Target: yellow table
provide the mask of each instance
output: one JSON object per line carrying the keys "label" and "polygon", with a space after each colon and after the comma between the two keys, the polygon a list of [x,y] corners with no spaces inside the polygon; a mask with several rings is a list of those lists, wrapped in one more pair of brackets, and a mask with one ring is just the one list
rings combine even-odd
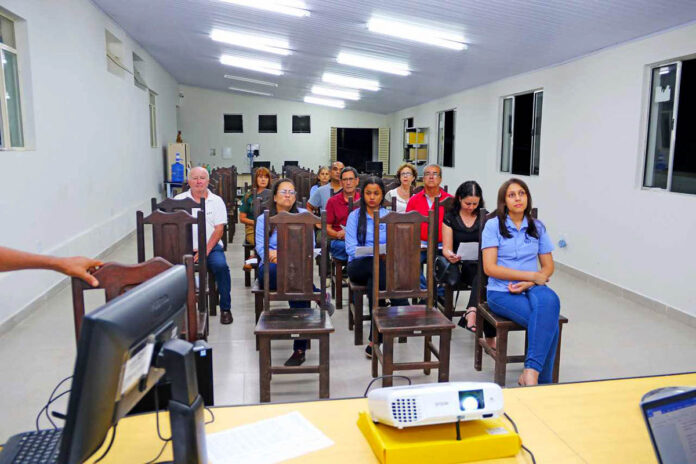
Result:
{"label": "yellow table", "polygon": [[[677,385],[696,385],[696,373],[674,375],[508,389],[503,390],[505,401],[505,411],[515,420],[524,444],[533,451],[538,463],[656,463],[650,439],[638,404],[643,394],[658,387]],[[294,411],[298,411],[335,442],[334,446],[288,461],[295,463],[379,463],[356,425],[359,410],[367,410],[366,398],[214,408],[215,422],[205,427],[208,434]],[[163,443],[157,438],[154,413],[126,418],[120,421],[114,446],[102,463],[141,463],[154,459]],[[484,462],[527,463],[532,460],[523,452],[512,458]],[[169,421],[166,413],[160,413],[160,424],[163,436],[169,437]],[[159,461],[172,459],[171,446],[167,446]],[[102,450],[94,454],[100,457]],[[206,412],[206,421],[211,416]]]}

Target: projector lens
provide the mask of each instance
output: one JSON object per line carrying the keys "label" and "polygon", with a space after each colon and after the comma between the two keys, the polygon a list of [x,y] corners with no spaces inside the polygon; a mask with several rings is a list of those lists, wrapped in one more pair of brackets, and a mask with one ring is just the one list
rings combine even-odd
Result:
{"label": "projector lens", "polygon": [[485,405],[484,401],[483,390],[474,390],[470,391],[459,391],[459,398],[460,410],[465,412],[478,410],[479,409],[483,409]]}

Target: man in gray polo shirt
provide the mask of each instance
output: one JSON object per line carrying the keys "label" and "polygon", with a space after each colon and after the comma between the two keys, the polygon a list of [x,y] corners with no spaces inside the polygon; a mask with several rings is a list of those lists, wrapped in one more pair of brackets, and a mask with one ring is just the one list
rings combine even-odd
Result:
{"label": "man in gray polo shirt", "polygon": [[329,183],[315,190],[314,194],[312,194],[306,205],[311,212],[316,213],[317,208],[324,210],[329,199],[341,190],[340,174],[344,167],[344,163],[337,161],[331,164],[330,174],[331,178]]}

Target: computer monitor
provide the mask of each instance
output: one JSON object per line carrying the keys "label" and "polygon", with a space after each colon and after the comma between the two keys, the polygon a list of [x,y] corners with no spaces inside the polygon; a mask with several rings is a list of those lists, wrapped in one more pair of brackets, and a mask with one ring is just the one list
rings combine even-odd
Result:
{"label": "computer monitor", "polygon": [[[172,384],[186,382],[199,401],[194,365],[186,373],[193,373],[193,378],[179,379],[184,372],[157,358],[171,346],[185,350],[193,347],[190,343],[177,339],[185,322],[188,283],[184,266],[178,265],[160,274],[107,303],[84,317],[80,335],[65,426],[62,435],[58,463],[82,462],[99,449],[111,428],[165,375],[165,371],[177,371],[167,373]],[[203,415],[201,402],[194,429],[203,432]],[[203,437],[202,452],[205,457],[205,445]],[[189,356],[189,366],[193,363],[193,356]]]}
{"label": "computer monitor", "polygon": [[254,161],[253,164],[253,168],[255,169],[259,167],[265,167],[269,169],[271,168],[271,162],[269,161]]}
{"label": "computer monitor", "polygon": [[694,445],[696,437],[696,388],[692,387],[664,387],[647,393],[643,397],[640,404],[650,435],[657,459],[660,464],[696,463],[696,449]]}
{"label": "computer monitor", "polygon": [[383,163],[380,161],[366,161],[365,166],[365,172],[374,175],[381,177],[383,173]]}

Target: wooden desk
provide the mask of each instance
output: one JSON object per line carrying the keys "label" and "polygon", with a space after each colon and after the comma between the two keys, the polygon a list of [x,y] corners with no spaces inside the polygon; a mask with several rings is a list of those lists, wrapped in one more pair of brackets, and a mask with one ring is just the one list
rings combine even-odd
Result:
{"label": "wooden desk", "polygon": [[[656,463],[654,453],[639,407],[640,398],[646,392],[659,387],[674,385],[696,385],[696,373],[508,389],[504,389],[505,410],[517,424],[524,444],[533,451],[538,463]],[[214,408],[215,422],[205,427],[208,434],[233,427],[297,410],[335,442],[334,446],[288,461],[295,463],[379,463],[356,425],[358,411],[367,409],[367,399],[355,399],[314,401],[310,402]],[[141,463],[153,459],[163,444],[157,437],[154,413],[126,418],[119,422],[117,435],[112,449],[102,463]],[[513,458],[483,461],[487,463],[530,463],[531,459],[525,452]],[[164,437],[169,437],[169,422],[167,414],[160,415],[160,426]],[[173,459],[170,444],[158,461]],[[100,457],[102,449],[94,455]],[[206,412],[206,421],[211,416]]]}

